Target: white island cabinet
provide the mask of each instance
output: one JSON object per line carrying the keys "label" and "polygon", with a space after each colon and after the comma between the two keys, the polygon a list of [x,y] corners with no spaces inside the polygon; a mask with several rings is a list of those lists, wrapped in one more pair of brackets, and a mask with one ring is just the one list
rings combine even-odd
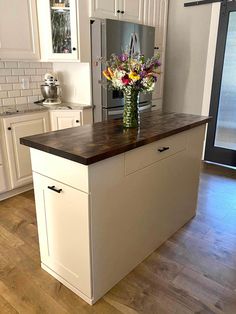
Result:
{"label": "white island cabinet", "polygon": [[[134,149],[124,149],[124,145],[132,143],[134,130],[123,132],[118,122],[98,123],[93,125],[63,130],[56,132],[23,139],[21,143],[31,147],[31,154],[36,204],[37,218],[42,268],[48,272],[90,304],[94,303],[173,234],[195,215],[199,180],[200,163],[207,119],[198,123],[193,123],[191,127],[185,127],[184,131],[173,132],[175,125],[181,130],[181,124],[171,118],[173,123],[159,123],[154,119],[150,125],[149,132],[140,130],[140,138],[146,138],[146,145],[140,144],[138,136]],[[161,125],[172,130],[164,137],[150,143],[149,136],[152,126],[158,136]],[[186,121],[185,115],[179,115],[183,125]],[[116,148],[110,156],[109,147]],[[78,155],[77,151],[83,151],[84,155]],[[114,128],[114,135],[110,137],[112,128]],[[126,142],[118,142],[122,137]]]}

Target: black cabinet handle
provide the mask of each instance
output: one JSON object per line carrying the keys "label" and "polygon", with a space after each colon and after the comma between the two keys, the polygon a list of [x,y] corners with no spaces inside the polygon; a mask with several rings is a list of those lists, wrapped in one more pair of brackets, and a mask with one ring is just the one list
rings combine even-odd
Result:
{"label": "black cabinet handle", "polygon": [[155,50],[159,50],[159,47],[155,46],[154,48]]}
{"label": "black cabinet handle", "polygon": [[121,13],[121,11],[119,10],[117,10],[117,13]]}
{"label": "black cabinet handle", "polygon": [[11,130],[11,127],[8,127],[8,130]]}
{"label": "black cabinet handle", "polygon": [[77,120],[76,119],[76,123],[79,123],[81,121]]}
{"label": "black cabinet handle", "polygon": [[60,193],[62,192],[62,189],[56,189],[56,187],[54,186],[48,186],[48,190],[49,189],[55,192]]}
{"label": "black cabinet handle", "polygon": [[71,49],[74,51],[76,51],[76,48],[74,47]]}
{"label": "black cabinet handle", "polygon": [[122,10],[121,13],[122,14],[126,13]]}
{"label": "black cabinet handle", "polygon": [[170,147],[163,147],[158,149],[159,152],[163,152],[170,149]]}

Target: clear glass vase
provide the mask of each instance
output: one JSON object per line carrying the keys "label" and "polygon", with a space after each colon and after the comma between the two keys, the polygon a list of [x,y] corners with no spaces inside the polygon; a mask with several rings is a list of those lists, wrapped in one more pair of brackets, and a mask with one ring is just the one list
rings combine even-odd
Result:
{"label": "clear glass vase", "polygon": [[123,126],[126,128],[137,128],[139,125],[140,121],[140,117],[138,104],[139,92],[135,90],[129,89],[125,91],[124,92],[124,103],[123,122]]}

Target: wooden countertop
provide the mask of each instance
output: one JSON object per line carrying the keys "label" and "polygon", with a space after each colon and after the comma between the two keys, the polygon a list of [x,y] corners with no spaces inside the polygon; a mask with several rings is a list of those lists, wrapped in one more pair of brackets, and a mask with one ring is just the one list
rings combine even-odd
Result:
{"label": "wooden countertop", "polygon": [[143,113],[141,116],[140,128],[136,129],[124,129],[122,125],[122,119],[108,121],[96,123],[92,125],[88,125],[61,130],[22,138],[20,139],[20,143],[30,147],[56,155],[85,165],[89,165],[102,160],[158,140],[206,123],[211,119],[208,117],[185,114],[164,112],[158,110],[151,112]]}

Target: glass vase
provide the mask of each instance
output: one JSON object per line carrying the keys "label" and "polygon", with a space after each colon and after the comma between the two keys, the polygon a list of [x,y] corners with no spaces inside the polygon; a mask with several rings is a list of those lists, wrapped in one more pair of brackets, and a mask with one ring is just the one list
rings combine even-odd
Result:
{"label": "glass vase", "polygon": [[123,122],[123,126],[126,128],[137,128],[139,125],[140,121],[140,117],[138,103],[139,92],[135,90],[129,89],[125,91],[124,92],[124,103]]}

